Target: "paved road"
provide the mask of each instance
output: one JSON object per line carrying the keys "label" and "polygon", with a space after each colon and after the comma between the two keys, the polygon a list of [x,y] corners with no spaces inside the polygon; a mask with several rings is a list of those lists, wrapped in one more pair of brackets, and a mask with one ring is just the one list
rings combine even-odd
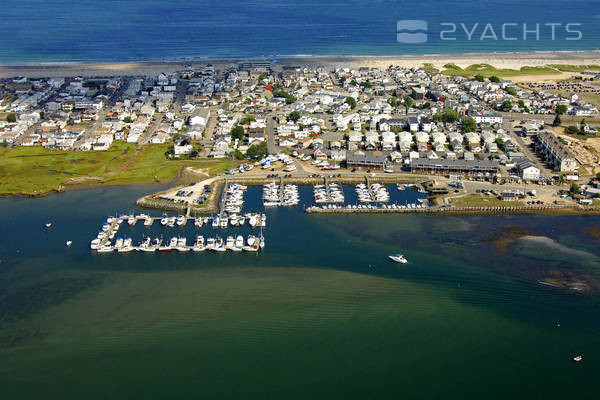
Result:
{"label": "paved road", "polygon": [[277,125],[276,121],[274,120],[272,116],[268,116],[267,119],[266,126],[267,144],[268,150],[270,154],[278,154],[281,150],[280,146],[276,145],[275,142],[276,127]]}

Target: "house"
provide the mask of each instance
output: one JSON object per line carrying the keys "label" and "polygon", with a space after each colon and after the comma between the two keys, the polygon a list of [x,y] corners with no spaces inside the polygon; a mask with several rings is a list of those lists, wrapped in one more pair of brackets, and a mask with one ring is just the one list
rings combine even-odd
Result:
{"label": "house", "polygon": [[523,179],[532,180],[537,180],[541,174],[541,170],[533,163],[526,159],[524,159],[517,162],[516,166],[519,173]]}
{"label": "house", "polygon": [[408,119],[408,123],[409,129],[411,132],[415,132],[419,130],[419,122],[417,117],[409,117]]}
{"label": "house", "polygon": [[537,151],[545,158],[549,165],[553,167],[554,170],[564,172],[571,172],[577,170],[578,166],[575,158],[568,148],[553,131],[545,130],[538,134],[537,139],[535,143]]}
{"label": "house", "polygon": [[356,167],[379,168],[383,168],[386,160],[386,156],[381,152],[364,152],[359,151],[355,152],[347,152],[347,160],[346,162],[348,167]]}
{"label": "house", "polygon": [[346,158],[346,150],[340,149],[334,149],[330,150],[330,157],[332,161],[341,162],[339,161],[344,161]]}
{"label": "house", "polygon": [[326,152],[318,148],[313,152],[313,158],[314,156],[315,160],[323,161],[327,160],[327,156]]}
{"label": "house", "polygon": [[498,172],[499,165],[497,161],[483,160],[455,160],[447,158],[445,159],[437,159],[419,158],[411,160],[411,172],[415,173],[438,174],[442,174],[446,175],[451,174],[466,174],[470,175],[477,174],[494,174]]}
{"label": "house", "polygon": [[175,141],[174,146],[174,157],[178,157],[182,155],[188,155],[192,153],[193,149],[192,145],[191,144],[187,138],[183,138],[185,139],[179,139]]}

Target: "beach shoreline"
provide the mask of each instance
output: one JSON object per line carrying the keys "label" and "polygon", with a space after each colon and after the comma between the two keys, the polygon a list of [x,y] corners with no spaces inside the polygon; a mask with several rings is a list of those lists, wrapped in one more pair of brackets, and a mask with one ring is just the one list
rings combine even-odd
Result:
{"label": "beach shoreline", "polygon": [[104,62],[49,62],[13,64],[0,64],[0,79],[21,76],[27,77],[114,76],[156,75],[162,72],[171,73],[190,65],[194,67],[210,64],[218,68],[241,62],[270,61],[275,69],[287,66],[325,67],[329,68],[342,67],[354,68],[359,67],[386,68],[390,65],[410,67],[421,67],[427,62],[439,68],[448,63],[464,67],[474,64],[491,64],[499,68],[518,69],[525,66],[545,66],[549,64],[583,65],[600,64],[600,51],[590,50],[588,51],[568,51],[484,53],[414,55],[389,55],[384,56],[356,55],[291,55],[268,57],[217,59],[207,59],[172,61]]}

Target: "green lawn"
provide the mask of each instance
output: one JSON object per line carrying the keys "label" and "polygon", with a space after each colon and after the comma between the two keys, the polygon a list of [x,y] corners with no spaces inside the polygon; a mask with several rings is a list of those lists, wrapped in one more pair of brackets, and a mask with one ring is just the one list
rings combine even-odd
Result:
{"label": "green lawn", "polygon": [[523,66],[520,70],[501,68],[499,69],[489,64],[474,64],[469,66],[464,69],[454,64],[445,64],[442,73],[446,75],[458,75],[468,77],[473,77],[478,74],[488,78],[491,76],[496,76],[500,78],[507,78],[515,76],[534,75],[559,74],[561,73],[552,67],[539,67]]}
{"label": "green lawn", "polygon": [[565,72],[578,72],[580,73],[585,71],[586,70],[596,70],[600,72],[600,65],[580,65],[558,64],[549,64],[549,66]]}
{"label": "green lawn", "polygon": [[[116,142],[108,151],[65,151],[47,150],[41,147],[19,147],[0,152],[0,195],[23,194],[27,195],[44,193],[58,189],[60,185],[80,183],[98,183],[114,185],[119,184],[150,183],[156,182],[167,183],[172,180],[183,167],[189,167],[207,169],[210,175],[216,175],[240,163],[228,159],[202,160],[169,160],[163,155],[170,145],[166,144],[147,145],[139,148],[134,144]],[[77,178],[97,178],[95,179],[77,179]]]}

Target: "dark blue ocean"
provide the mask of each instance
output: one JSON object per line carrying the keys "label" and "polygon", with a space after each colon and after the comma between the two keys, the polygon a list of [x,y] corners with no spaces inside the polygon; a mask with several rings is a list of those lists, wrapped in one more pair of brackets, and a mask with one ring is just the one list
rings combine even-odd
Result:
{"label": "dark blue ocean", "polygon": [[[598,0],[505,0],[455,1],[437,0],[410,1],[398,0],[345,1],[283,0],[184,0],[159,1],[155,0],[21,0],[4,4],[0,26],[0,63],[125,61],[268,57],[286,55],[405,55],[542,51],[561,50],[597,50],[600,46],[600,6]],[[427,22],[427,41],[422,43],[398,43],[397,38],[397,24],[398,20],[421,20]],[[440,39],[441,30],[454,30],[453,26],[441,24],[454,24],[456,31],[446,34],[448,41]],[[523,41],[523,28],[533,31],[539,23],[539,34],[532,32]]]}

